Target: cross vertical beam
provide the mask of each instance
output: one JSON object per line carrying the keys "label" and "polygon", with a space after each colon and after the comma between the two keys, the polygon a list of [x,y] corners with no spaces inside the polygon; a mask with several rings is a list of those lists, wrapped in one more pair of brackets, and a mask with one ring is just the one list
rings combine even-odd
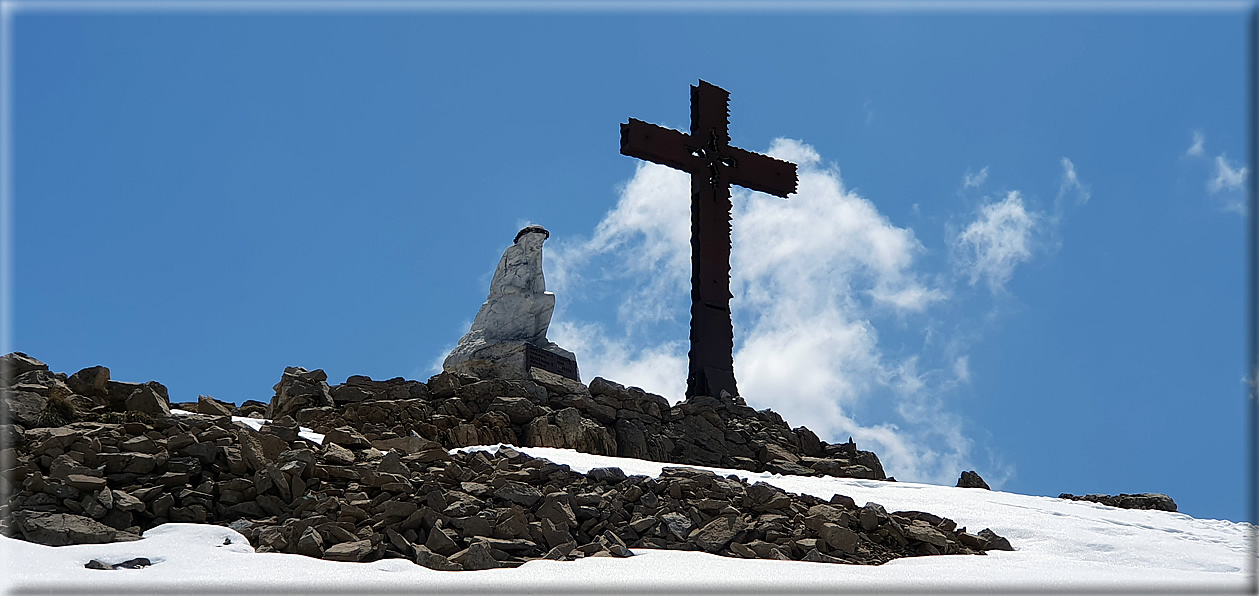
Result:
{"label": "cross vertical beam", "polygon": [[691,173],[691,203],[692,292],[689,363],[686,397],[701,395],[738,395],[733,369],[733,333],[730,309],[731,183],[784,198],[797,190],[796,165],[731,146],[728,131],[728,91],[700,79],[698,86],[691,86],[691,130],[688,134],[633,119],[621,125],[621,153]]}

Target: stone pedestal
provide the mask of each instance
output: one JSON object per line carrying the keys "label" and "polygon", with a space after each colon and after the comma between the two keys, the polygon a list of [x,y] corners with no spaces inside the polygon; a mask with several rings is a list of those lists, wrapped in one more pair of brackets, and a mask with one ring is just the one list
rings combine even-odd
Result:
{"label": "stone pedestal", "polygon": [[[575,355],[550,341],[545,348],[521,340],[503,340],[488,342],[482,337],[465,337],[466,341],[461,341],[444,362],[443,370],[463,373],[482,378],[530,380],[530,369],[535,367],[574,380],[580,380]],[[557,367],[555,360],[562,362]]]}

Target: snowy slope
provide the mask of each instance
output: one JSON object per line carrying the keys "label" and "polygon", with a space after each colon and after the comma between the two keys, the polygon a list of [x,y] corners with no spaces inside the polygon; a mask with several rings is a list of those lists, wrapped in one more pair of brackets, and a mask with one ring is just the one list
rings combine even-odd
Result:
{"label": "snowy slope", "polygon": [[[114,589],[240,591],[321,589],[339,592],[398,590],[416,593],[448,590],[498,592],[550,591],[788,592],[955,591],[1059,590],[1213,592],[1254,590],[1250,581],[1257,560],[1250,548],[1250,524],[1198,519],[1179,513],[1119,509],[1091,503],[975,489],[848,479],[797,477],[708,468],[721,474],[768,482],[787,490],[827,498],[836,493],[852,496],[859,505],[872,500],[891,510],[922,510],[950,518],[974,532],[988,526],[1015,545],[1016,552],[992,551],[985,556],[937,556],[900,559],[878,567],[785,561],[741,560],[694,552],[637,550],[630,559],[593,558],[569,562],[535,561],[518,568],[469,572],[437,572],[397,559],[365,563],[328,562],[293,554],[255,553],[242,536],[229,529],[213,525],[167,524],[146,532],[143,540],[128,543],[48,547],[0,537],[5,566],[4,587],[84,592]],[[562,449],[520,448],[523,452],[569,465],[581,473],[594,467],[617,466],[629,474],[658,475],[663,463],[592,455]],[[146,569],[102,571],[82,568],[93,557],[113,564],[136,557],[147,557],[155,563]]]}

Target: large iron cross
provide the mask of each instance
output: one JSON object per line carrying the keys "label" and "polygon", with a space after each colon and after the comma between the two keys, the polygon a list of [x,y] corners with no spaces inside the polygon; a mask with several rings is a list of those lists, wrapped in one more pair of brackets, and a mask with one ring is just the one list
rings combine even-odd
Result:
{"label": "large iron cross", "polygon": [[796,165],[731,146],[728,131],[728,91],[700,79],[698,86],[691,86],[691,133],[687,134],[631,118],[628,123],[621,124],[621,153],[691,173],[692,203],[691,207],[692,289],[689,366],[686,397],[701,395],[721,397],[723,391],[730,396],[738,395],[733,369],[733,332],[729,305],[732,296],[729,290],[731,212],[730,183],[784,198],[795,191],[797,184]]}

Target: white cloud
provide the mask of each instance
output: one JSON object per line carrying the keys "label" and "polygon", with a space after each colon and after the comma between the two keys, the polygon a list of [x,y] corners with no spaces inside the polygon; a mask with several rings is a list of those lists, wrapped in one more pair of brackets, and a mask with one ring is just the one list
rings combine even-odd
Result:
{"label": "white cloud", "polygon": [[1201,131],[1196,130],[1192,132],[1193,138],[1193,144],[1185,151],[1185,156],[1198,157],[1204,156],[1205,152],[1204,150],[1205,136]]}
{"label": "white cloud", "polygon": [[1061,177],[1059,191],[1057,200],[1059,201],[1069,193],[1075,192],[1077,204],[1086,204],[1091,196],[1090,188],[1081,182],[1078,177],[1073,162],[1065,157],[1061,157],[1061,164],[1063,168],[1063,173]]}
{"label": "white cloud", "polygon": [[985,166],[977,173],[972,174],[969,170],[965,173],[963,183],[963,188],[976,188],[982,185],[987,180],[989,167]]}
{"label": "white cloud", "polygon": [[548,339],[577,354],[581,377],[587,383],[596,376],[640,387],[646,391],[667,397],[672,402],[679,401],[685,390],[687,371],[687,346],[676,340],[636,349],[628,339],[615,337],[600,324],[558,321],[549,328]]}
{"label": "white cloud", "polygon": [[[953,482],[971,447],[962,435],[960,422],[947,414],[938,398],[927,399],[948,375],[932,370],[921,373],[885,353],[872,319],[884,312],[909,318],[948,298],[947,291],[927,283],[916,267],[925,250],[911,229],[892,224],[870,201],[844,186],[837,168],[824,166],[816,150],[798,141],[778,139],[767,153],[799,165],[799,191],[785,200],[739,188],[733,190],[732,271],[731,289],[736,342],[734,358],[740,393],[755,408],[771,407],[794,425],[805,424],[826,440],[841,441],[852,435],[863,448],[878,452],[888,472],[904,479]],[[661,166],[643,163],[623,189],[617,205],[589,237],[555,245],[547,279],[557,279],[556,293],[593,279],[607,287],[621,281],[627,290],[606,305],[616,305],[616,326],[556,321],[549,337],[577,354],[583,378],[602,376],[680,401],[685,388],[690,266],[689,175]],[[859,403],[880,398],[896,401],[901,422],[858,423],[850,414]]]}
{"label": "white cloud", "polygon": [[599,278],[631,277],[638,280],[631,295],[619,303],[618,318],[627,325],[634,326],[649,324],[673,316],[667,299],[689,288],[690,262],[690,195],[688,173],[643,161],[622,191],[618,204],[597,226],[591,238],[557,243],[549,247],[548,288],[557,293],[567,292],[583,285],[586,279],[581,273],[590,260],[600,255],[613,254],[615,258],[604,266]]}
{"label": "white cloud", "polygon": [[1223,191],[1234,191],[1241,190],[1248,174],[1248,168],[1237,164],[1233,164],[1222,154],[1215,158],[1216,171],[1215,176],[1208,181],[1207,190],[1212,193],[1217,193]]}
{"label": "white cloud", "polygon": [[1011,277],[1016,266],[1031,259],[1033,252],[1033,234],[1042,214],[1027,210],[1018,191],[1010,191],[1002,201],[984,205],[975,220],[966,227],[954,240],[951,248],[954,262],[969,279],[972,286],[982,279],[986,281],[993,292],[1001,290]]}
{"label": "white cloud", "polygon": [[961,382],[966,383],[970,381],[971,375],[969,367],[969,357],[964,355],[955,359],[954,362],[954,375],[957,380]]}

